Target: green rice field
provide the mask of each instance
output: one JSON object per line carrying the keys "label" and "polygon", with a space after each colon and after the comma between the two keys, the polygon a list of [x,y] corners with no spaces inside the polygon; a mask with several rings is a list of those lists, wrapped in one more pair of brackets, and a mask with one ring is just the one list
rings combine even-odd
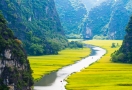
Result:
{"label": "green rice field", "polygon": [[33,74],[34,80],[38,80],[43,76],[50,73],[51,72],[55,71],[61,68],[70,64],[72,64],[79,60],[80,60],[84,57],[88,56],[90,53],[90,49],[88,48],[84,48],[80,49],[67,49],[60,51],[58,55],[53,55],[37,56],[30,56],[28,57],[30,64],[32,71],[33,69]]}
{"label": "green rice field", "polygon": [[132,90],[132,64],[114,63],[110,61],[111,56],[111,52],[112,53],[119,48],[119,46],[115,48],[111,48],[112,43],[118,43],[120,46],[122,43],[122,41],[104,40],[93,40],[89,41],[84,41],[84,43],[91,44],[102,47],[103,48],[107,50],[107,54],[106,54],[98,61],[85,69],[80,72],[72,74],[67,80],[68,84],[66,86],[67,90]]}

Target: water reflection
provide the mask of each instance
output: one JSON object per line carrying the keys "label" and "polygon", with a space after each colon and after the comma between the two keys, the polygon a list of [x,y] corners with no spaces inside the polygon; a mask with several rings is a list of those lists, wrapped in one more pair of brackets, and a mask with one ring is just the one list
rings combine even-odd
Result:
{"label": "water reflection", "polygon": [[55,80],[57,76],[57,73],[55,72],[53,72],[49,74],[44,76],[43,78],[34,84],[34,86],[49,86],[53,83],[54,83]]}
{"label": "water reflection", "polygon": [[67,66],[63,68],[56,72],[50,73],[52,74],[47,75],[40,80],[39,82],[35,83],[35,85],[34,90],[66,90],[65,88],[66,82],[63,80],[65,79],[70,75],[75,72],[78,72],[84,68],[89,66],[91,64],[95,62],[101,58],[106,52],[107,51],[101,48],[89,45],[86,46],[89,47],[91,49],[91,53],[90,56],[87,57],[79,61],[72,65]]}

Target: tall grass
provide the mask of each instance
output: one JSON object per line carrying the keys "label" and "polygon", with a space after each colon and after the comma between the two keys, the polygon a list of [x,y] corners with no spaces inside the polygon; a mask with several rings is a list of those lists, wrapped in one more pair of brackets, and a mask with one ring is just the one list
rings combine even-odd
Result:
{"label": "tall grass", "polygon": [[72,75],[67,79],[68,83],[66,86],[67,90],[132,90],[132,64],[114,63],[110,61],[110,57],[111,53],[112,53],[120,47],[115,48],[111,48],[112,43],[119,43],[117,44],[121,45],[122,41],[105,40],[101,40],[97,41],[98,40],[93,40],[91,41],[87,41],[83,42],[86,43],[96,45],[106,49],[107,50],[107,54],[104,56],[97,62],[84,70],[83,70],[80,72],[76,73]]}
{"label": "tall grass", "polygon": [[35,80],[38,80],[39,79],[46,74],[51,73],[49,72],[55,71],[61,68],[70,64],[72,64],[77,61],[82,59],[84,57],[88,56],[90,53],[90,49],[88,48],[85,48],[81,49],[67,49],[60,51],[58,55],[53,55],[37,56],[30,56],[28,57],[31,67],[33,71],[33,76]]}

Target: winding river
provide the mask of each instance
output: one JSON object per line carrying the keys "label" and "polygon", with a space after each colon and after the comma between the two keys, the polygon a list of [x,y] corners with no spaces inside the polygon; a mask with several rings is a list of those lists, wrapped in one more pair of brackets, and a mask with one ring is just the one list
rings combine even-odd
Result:
{"label": "winding river", "polygon": [[65,86],[67,82],[65,80],[67,77],[73,73],[78,72],[83,69],[87,67],[91,64],[95,62],[101,58],[106,52],[107,51],[99,47],[87,45],[87,48],[88,46],[91,50],[91,52],[90,56],[87,57],[79,61],[74,64],[64,67],[56,72],[53,72],[48,75],[44,76],[39,82],[35,83],[34,88],[34,90],[66,90],[65,87]]}

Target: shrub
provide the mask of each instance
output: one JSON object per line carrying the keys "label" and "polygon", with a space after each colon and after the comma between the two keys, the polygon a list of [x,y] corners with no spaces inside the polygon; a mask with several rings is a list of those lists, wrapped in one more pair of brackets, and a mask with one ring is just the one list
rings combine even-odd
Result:
{"label": "shrub", "polygon": [[15,39],[15,40],[20,46],[22,43],[22,41],[18,39]]}
{"label": "shrub", "polygon": [[70,43],[69,41],[69,48],[83,48],[83,44],[79,42],[75,41],[71,41]]}

